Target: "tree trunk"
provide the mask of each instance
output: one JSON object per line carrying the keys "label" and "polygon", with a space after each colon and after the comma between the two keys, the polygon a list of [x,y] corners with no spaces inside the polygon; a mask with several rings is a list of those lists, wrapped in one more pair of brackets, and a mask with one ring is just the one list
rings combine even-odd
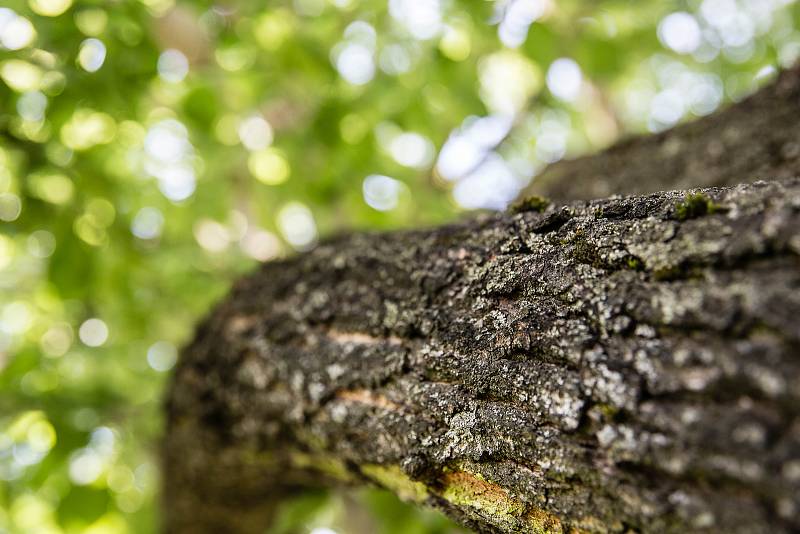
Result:
{"label": "tree trunk", "polygon": [[169,532],[261,532],[279,498],[314,485],[375,483],[413,501],[437,507],[466,526],[482,532],[792,532],[800,525],[800,179],[553,206],[536,200],[510,213],[483,216],[460,224],[425,231],[353,235],[326,242],[310,252],[265,266],[238,282],[228,299],[202,324],[180,361],[167,402],[168,430],[164,449],[166,527]]}

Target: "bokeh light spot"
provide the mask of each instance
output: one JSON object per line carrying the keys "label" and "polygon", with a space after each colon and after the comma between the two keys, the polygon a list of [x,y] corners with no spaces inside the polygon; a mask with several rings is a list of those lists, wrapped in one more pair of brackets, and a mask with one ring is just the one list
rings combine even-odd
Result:
{"label": "bokeh light spot", "polygon": [[27,440],[33,450],[38,452],[45,453],[49,452],[55,444],[57,436],[55,430],[50,422],[43,417],[43,418],[31,424],[27,431]]}
{"label": "bokeh light spot", "polygon": [[583,78],[582,72],[579,65],[573,60],[569,58],[561,58],[554,61],[550,66],[547,73],[546,80],[548,88],[552,94],[561,100],[568,102],[574,102],[578,97],[581,90]]}
{"label": "bokeh light spot", "polygon": [[34,257],[41,259],[43,259],[51,256],[55,250],[56,246],[56,240],[53,234],[46,230],[37,230],[30,234],[27,240],[27,248],[29,253]]}
{"label": "bokeh light spot", "polygon": [[481,97],[489,109],[496,113],[513,114],[521,110],[532,96],[540,91],[543,81],[541,72],[537,65],[524,56],[514,51],[506,50],[482,58],[479,64],[479,75],[481,90]]}
{"label": "bokeh light spot", "polygon": [[0,76],[7,85],[13,90],[21,93],[39,90],[43,77],[42,69],[35,65],[26,61],[15,59],[11,59],[5,61],[0,64]]}
{"label": "bokeh light spot", "polygon": [[277,219],[278,225],[286,241],[298,250],[306,250],[315,244],[317,237],[317,230],[315,221],[311,212],[306,206],[298,202],[291,202],[283,207],[279,212]]}
{"label": "bokeh light spot", "polygon": [[389,13],[400,25],[406,31],[415,38],[419,40],[426,40],[436,37],[441,31],[443,26],[442,17],[442,6],[440,0],[389,0]]}
{"label": "bokeh light spot", "polygon": [[194,235],[196,240],[201,247],[211,253],[220,253],[227,249],[230,243],[230,238],[227,230],[224,225],[216,221],[209,219],[200,219],[194,226]]}
{"label": "bokeh light spot", "polygon": [[358,43],[347,43],[337,54],[335,62],[335,66],[342,77],[348,82],[354,85],[363,85],[369,82],[374,77],[375,71],[375,65],[373,57],[373,52],[365,45]]}
{"label": "bokeh light spot", "polygon": [[248,167],[253,176],[260,182],[269,185],[275,185],[283,183],[289,178],[290,172],[289,163],[283,154],[277,150],[272,148],[268,148],[250,154],[248,161]]}
{"label": "bokeh light spot", "polygon": [[15,250],[15,245],[13,240],[6,235],[0,234],[0,269],[3,269],[10,265],[14,258]]}
{"label": "bokeh light spot", "polygon": [[88,9],[84,9],[76,13],[74,17],[76,25],[81,32],[85,35],[95,37],[101,34],[106,28],[108,21],[108,15],[103,9],[97,8],[92,8]]}
{"label": "bokeh light spot", "polygon": [[44,119],[45,111],[48,103],[47,98],[44,94],[38,91],[30,91],[21,95],[17,101],[17,111],[22,118],[29,121],[40,121]]}
{"label": "bokeh light spot", "polygon": [[379,211],[388,211],[397,207],[400,193],[404,185],[399,181],[384,175],[370,175],[365,178],[362,184],[362,189],[365,202],[371,207]]}
{"label": "bokeh light spot", "polygon": [[31,307],[27,302],[21,301],[14,301],[4,306],[0,318],[0,330],[11,335],[17,335],[25,333],[31,326],[34,319],[34,315]]}
{"label": "bokeh light spot", "polygon": [[176,203],[187,199],[193,194],[196,188],[196,175],[192,163],[194,148],[188,138],[188,130],[184,124],[174,119],[165,119],[154,124],[147,132],[144,139],[144,148],[146,156],[144,166],[147,172],[158,180],[159,189],[167,198]]}
{"label": "bokeh light spot", "polygon": [[170,83],[178,83],[182,82],[189,72],[189,63],[187,58],[181,51],[174,49],[168,49],[160,54],[157,63],[157,68],[160,78]]}
{"label": "bokeh light spot", "polygon": [[522,185],[504,159],[495,153],[490,153],[475,170],[458,181],[455,185],[453,191],[453,196],[457,203],[467,209],[477,209],[482,208],[500,210],[505,209],[508,205],[518,194]]}
{"label": "bokeh light spot", "polygon": [[69,476],[73,483],[77,485],[87,485],[92,483],[99,478],[103,471],[104,466],[102,459],[99,454],[92,450],[88,449],[82,449],[73,454],[69,463]]}
{"label": "bokeh light spot", "polygon": [[17,15],[13,10],[7,8],[0,8],[0,46],[9,50],[19,50],[31,45],[37,36],[35,28],[27,18]]}
{"label": "bokeh light spot", "polygon": [[267,148],[273,142],[273,131],[271,125],[262,117],[258,115],[253,115],[241,121],[238,128],[238,136],[242,143],[248,150],[257,151]]}
{"label": "bokeh light spot", "polygon": [[67,353],[73,342],[73,332],[71,327],[66,323],[58,323],[51,326],[40,338],[40,346],[45,355],[52,358],[56,358],[62,356]]}
{"label": "bokeh light spot", "polygon": [[61,128],[60,137],[62,142],[71,149],[80,151],[89,149],[97,145],[109,143],[114,137],[116,133],[116,124],[113,118],[108,114],[84,108],[77,110]]}
{"label": "bokeh light spot", "polygon": [[465,61],[470,55],[472,48],[470,33],[463,28],[456,26],[447,26],[444,31],[439,43],[439,49],[446,57],[454,61]]}
{"label": "bokeh light spot", "polygon": [[258,18],[253,28],[253,31],[257,42],[264,48],[268,50],[275,50],[282,45],[291,34],[293,30],[294,18],[291,12],[287,9],[279,8],[265,13]]}
{"label": "bokeh light spot", "polygon": [[91,199],[87,204],[85,210],[86,214],[93,225],[100,228],[106,228],[112,224],[116,215],[116,211],[113,204],[108,199],[97,197]]}
{"label": "bokeh light spot", "polygon": [[97,38],[90,38],[83,41],[80,46],[78,57],[78,64],[85,70],[91,73],[95,72],[101,68],[105,61],[107,52],[105,44]]}
{"label": "bokeh light spot", "polygon": [[507,5],[503,18],[498,29],[498,35],[502,43],[508,47],[512,48],[516,48],[522,45],[526,40],[530,25],[544,16],[551,7],[551,0],[511,0]]}
{"label": "bokeh light spot", "polygon": [[250,226],[240,241],[240,247],[245,254],[254,259],[263,262],[273,259],[279,255],[281,250],[281,246],[280,241],[276,235],[268,231]]}
{"label": "bokeh light spot", "polygon": [[84,344],[90,347],[98,347],[103,345],[108,340],[109,334],[109,330],[105,322],[98,318],[90,318],[83,322],[79,329],[79,338]]}
{"label": "bokeh light spot", "polygon": [[138,238],[144,240],[150,240],[160,238],[163,228],[164,222],[164,218],[162,214],[157,208],[151,207],[142,207],[136,214],[131,224],[131,232]]}
{"label": "bokeh light spot", "polygon": [[695,17],[686,12],[675,12],[665,17],[659,24],[657,31],[658,36],[664,46],[680,54],[689,54],[695,51],[701,45],[701,32],[700,27]]}
{"label": "bokeh light spot", "polygon": [[55,172],[40,172],[31,175],[29,183],[29,187],[32,195],[40,199],[50,203],[60,205],[68,203],[73,198],[74,192],[74,187],[73,183],[68,177],[61,173]]}
{"label": "bokeh light spot", "polygon": [[379,58],[380,69],[391,75],[399,75],[410,71],[412,67],[413,61],[409,49],[405,46],[398,44],[392,44],[385,46],[381,52]]}
{"label": "bokeh light spot", "polygon": [[147,360],[148,364],[154,371],[165,372],[171,369],[176,363],[178,354],[175,346],[167,341],[159,341],[150,346],[147,352]]}
{"label": "bokeh light spot", "polygon": [[434,148],[432,142],[424,136],[415,132],[405,132],[393,137],[389,143],[389,150],[393,158],[400,164],[407,167],[416,168],[420,169],[429,166],[433,159],[434,155]]}
{"label": "bokeh light spot", "polygon": [[36,13],[43,16],[54,17],[60,15],[72,6],[72,0],[29,0],[29,4],[32,10]]}
{"label": "bokeh light spot", "polygon": [[0,220],[7,222],[15,221],[20,215],[22,207],[21,200],[16,194],[10,193],[2,193],[0,196]]}

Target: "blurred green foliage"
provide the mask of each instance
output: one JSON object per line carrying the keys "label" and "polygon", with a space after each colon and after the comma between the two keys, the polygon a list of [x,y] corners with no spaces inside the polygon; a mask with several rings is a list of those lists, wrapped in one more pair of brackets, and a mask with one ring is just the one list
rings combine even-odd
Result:
{"label": "blurred green foliage", "polygon": [[[159,401],[179,347],[190,338],[194,323],[222,296],[232,280],[258,263],[311,247],[322,236],[353,229],[383,229],[436,224],[454,219],[465,208],[502,208],[549,162],[605,147],[624,134],[664,129],[682,120],[710,113],[725,101],[740,99],[800,56],[797,4],[787,0],[304,0],[265,2],[145,0],[5,0],[0,12],[0,532],[152,532],[157,528],[158,440],[162,427]],[[359,532],[350,522],[351,497],[313,494],[288,506],[275,532],[304,532],[327,526]],[[443,532],[451,528],[438,516],[411,510],[385,494],[368,492],[359,498],[372,530],[382,532]]]}

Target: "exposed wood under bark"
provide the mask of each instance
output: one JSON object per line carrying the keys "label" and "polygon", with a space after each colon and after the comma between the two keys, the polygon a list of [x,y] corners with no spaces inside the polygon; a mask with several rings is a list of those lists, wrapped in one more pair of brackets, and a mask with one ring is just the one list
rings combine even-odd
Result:
{"label": "exposed wood under bark", "polygon": [[781,73],[777,81],[742,101],[714,115],[682,125],[656,135],[628,139],[602,153],[556,163],[548,168],[520,196],[540,195],[560,200],[603,198],[615,194],[630,195],[677,189],[734,185],[746,181],[781,179],[800,176],[800,66]]}
{"label": "exposed wood under bark", "polygon": [[790,532],[800,527],[800,182],[792,181],[569,204],[535,211],[494,215],[434,230],[344,237],[288,260],[272,263],[242,280],[202,326],[180,360],[168,401],[168,430],[165,444],[166,520],[170,532],[260,532],[277,500],[294,490],[314,485],[376,483],[414,501],[433,505],[474,530],[496,532]]}

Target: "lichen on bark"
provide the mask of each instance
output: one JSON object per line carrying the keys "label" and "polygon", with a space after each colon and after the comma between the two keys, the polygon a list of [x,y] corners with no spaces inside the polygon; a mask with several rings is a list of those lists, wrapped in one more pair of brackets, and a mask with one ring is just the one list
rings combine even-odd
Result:
{"label": "lichen on bark", "polygon": [[[494,215],[432,230],[343,236],[295,257],[268,265],[238,282],[230,296],[205,321],[181,357],[167,405],[168,431],[164,448],[166,529],[173,532],[260,531],[278,500],[291,492],[319,485],[374,483],[438,509],[479,532],[793,532],[800,526],[800,179],[787,181],[571,203]],[[691,217],[675,216],[687,198],[705,198],[714,210],[692,210]]]}

